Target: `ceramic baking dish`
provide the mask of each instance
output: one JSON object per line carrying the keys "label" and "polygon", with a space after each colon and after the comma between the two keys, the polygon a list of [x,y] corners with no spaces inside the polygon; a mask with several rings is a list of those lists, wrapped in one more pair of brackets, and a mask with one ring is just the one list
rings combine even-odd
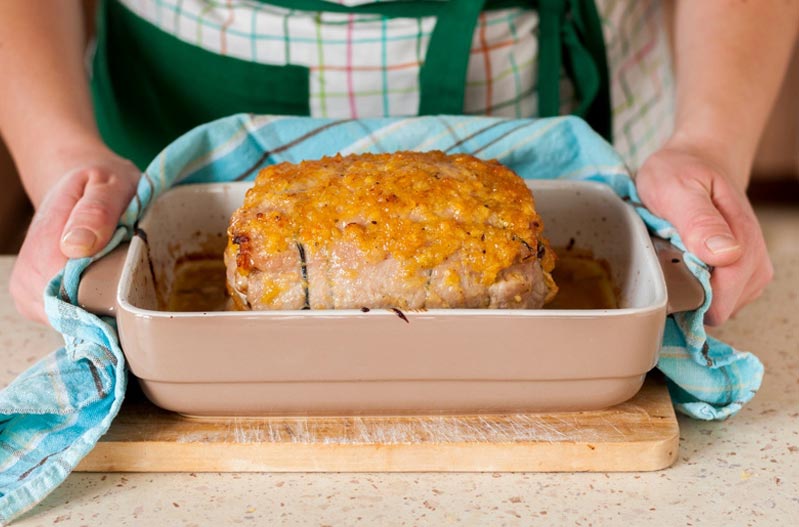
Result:
{"label": "ceramic baking dish", "polygon": [[[211,184],[176,187],[158,198],[139,225],[144,235],[135,236],[129,246],[87,269],[78,297],[89,310],[116,315],[122,348],[147,397],[163,408],[196,416],[296,414],[380,414],[593,410],[623,402],[639,391],[646,373],[655,366],[667,312],[700,306],[704,293],[668,244],[659,255],[636,211],[602,184],[568,181],[529,181],[548,236],[555,248],[573,242],[609,262],[622,308],[601,310],[524,310],[440,309],[404,313],[405,320],[391,310],[346,310],[170,313],[159,309],[158,295],[169,295],[177,260],[195,253],[223,252],[228,218],[241,203],[249,183]],[[669,306],[665,276],[669,278],[672,298]]]}

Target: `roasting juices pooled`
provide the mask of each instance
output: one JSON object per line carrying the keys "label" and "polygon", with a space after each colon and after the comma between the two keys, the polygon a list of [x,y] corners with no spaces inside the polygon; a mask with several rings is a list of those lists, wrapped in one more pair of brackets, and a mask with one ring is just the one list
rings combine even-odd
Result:
{"label": "roasting juices pooled", "polygon": [[553,277],[558,285],[558,291],[554,299],[545,306],[546,309],[616,309],[620,307],[620,291],[613,283],[610,265],[607,260],[595,256],[591,250],[577,247],[573,238],[566,247],[557,247],[555,250],[558,255],[557,265],[552,273]]}
{"label": "roasting juices pooled", "polygon": [[462,308],[542,308],[558,291],[551,274],[556,258],[543,233],[543,223],[536,211],[532,194],[522,179],[502,164],[463,154],[449,155],[437,151],[337,156],[295,164],[283,163],[262,169],[241,206],[232,216],[228,230],[228,243],[224,255],[228,290],[237,310],[398,308],[403,309]]}

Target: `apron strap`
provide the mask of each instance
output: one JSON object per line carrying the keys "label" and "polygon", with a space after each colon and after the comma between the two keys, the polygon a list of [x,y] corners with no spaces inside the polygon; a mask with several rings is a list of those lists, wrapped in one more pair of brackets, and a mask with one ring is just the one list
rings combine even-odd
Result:
{"label": "apron strap", "polygon": [[574,114],[586,118],[593,128],[607,140],[612,143],[612,123],[608,67],[600,19],[593,0],[539,0],[539,32],[538,101],[539,117],[552,117],[560,114],[560,74],[563,67],[563,55],[565,50],[568,61],[565,67],[574,84],[580,103]]}
{"label": "apron strap", "polygon": [[419,72],[420,94],[418,115],[443,114],[457,115],[463,113],[467,72],[475,27],[486,0],[449,0],[439,14],[428,47],[424,63]]}
{"label": "apron strap", "polygon": [[539,0],[539,44],[538,71],[538,109],[539,117],[552,117],[560,115],[560,76],[562,65],[562,55],[561,32],[565,16],[565,0]]}
{"label": "apron strap", "polygon": [[591,58],[591,62],[597,70],[598,78],[598,88],[596,94],[588,104],[584,114],[586,119],[607,141],[612,142],[612,116],[609,71],[605,44],[601,21],[594,0],[571,0],[574,25],[577,34],[582,35],[582,41],[586,43],[582,50],[587,52]]}

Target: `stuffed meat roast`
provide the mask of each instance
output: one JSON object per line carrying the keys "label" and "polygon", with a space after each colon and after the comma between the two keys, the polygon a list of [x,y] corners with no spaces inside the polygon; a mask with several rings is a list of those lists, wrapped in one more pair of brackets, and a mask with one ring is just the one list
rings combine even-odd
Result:
{"label": "stuffed meat roast", "polygon": [[297,164],[283,163],[263,169],[230,221],[225,259],[228,289],[237,308],[257,310],[390,308],[409,309],[444,308],[541,308],[557,291],[550,274],[556,258],[542,232],[543,224],[535,210],[532,194],[520,177],[496,161],[484,161],[467,154],[447,155],[441,152],[399,152],[390,154],[367,154],[329,157]]}

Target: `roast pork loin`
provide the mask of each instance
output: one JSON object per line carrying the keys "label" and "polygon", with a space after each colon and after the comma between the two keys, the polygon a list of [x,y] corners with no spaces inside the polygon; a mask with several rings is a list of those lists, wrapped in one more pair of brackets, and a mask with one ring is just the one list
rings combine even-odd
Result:
{"label": "roast pork loin", "polygon": [[463,154],[449,155],[436,151],[336,156],[297,164],[283,163],[263,169],[230,222],[225,256],[228,289],[237,308],[257,310],[392,308],[407,310],[433,308],[541,308],[558,290],[550,276],[556,258],[543,234],[543,224],[534,207],[534,198],[522,179],[502,164]]}

